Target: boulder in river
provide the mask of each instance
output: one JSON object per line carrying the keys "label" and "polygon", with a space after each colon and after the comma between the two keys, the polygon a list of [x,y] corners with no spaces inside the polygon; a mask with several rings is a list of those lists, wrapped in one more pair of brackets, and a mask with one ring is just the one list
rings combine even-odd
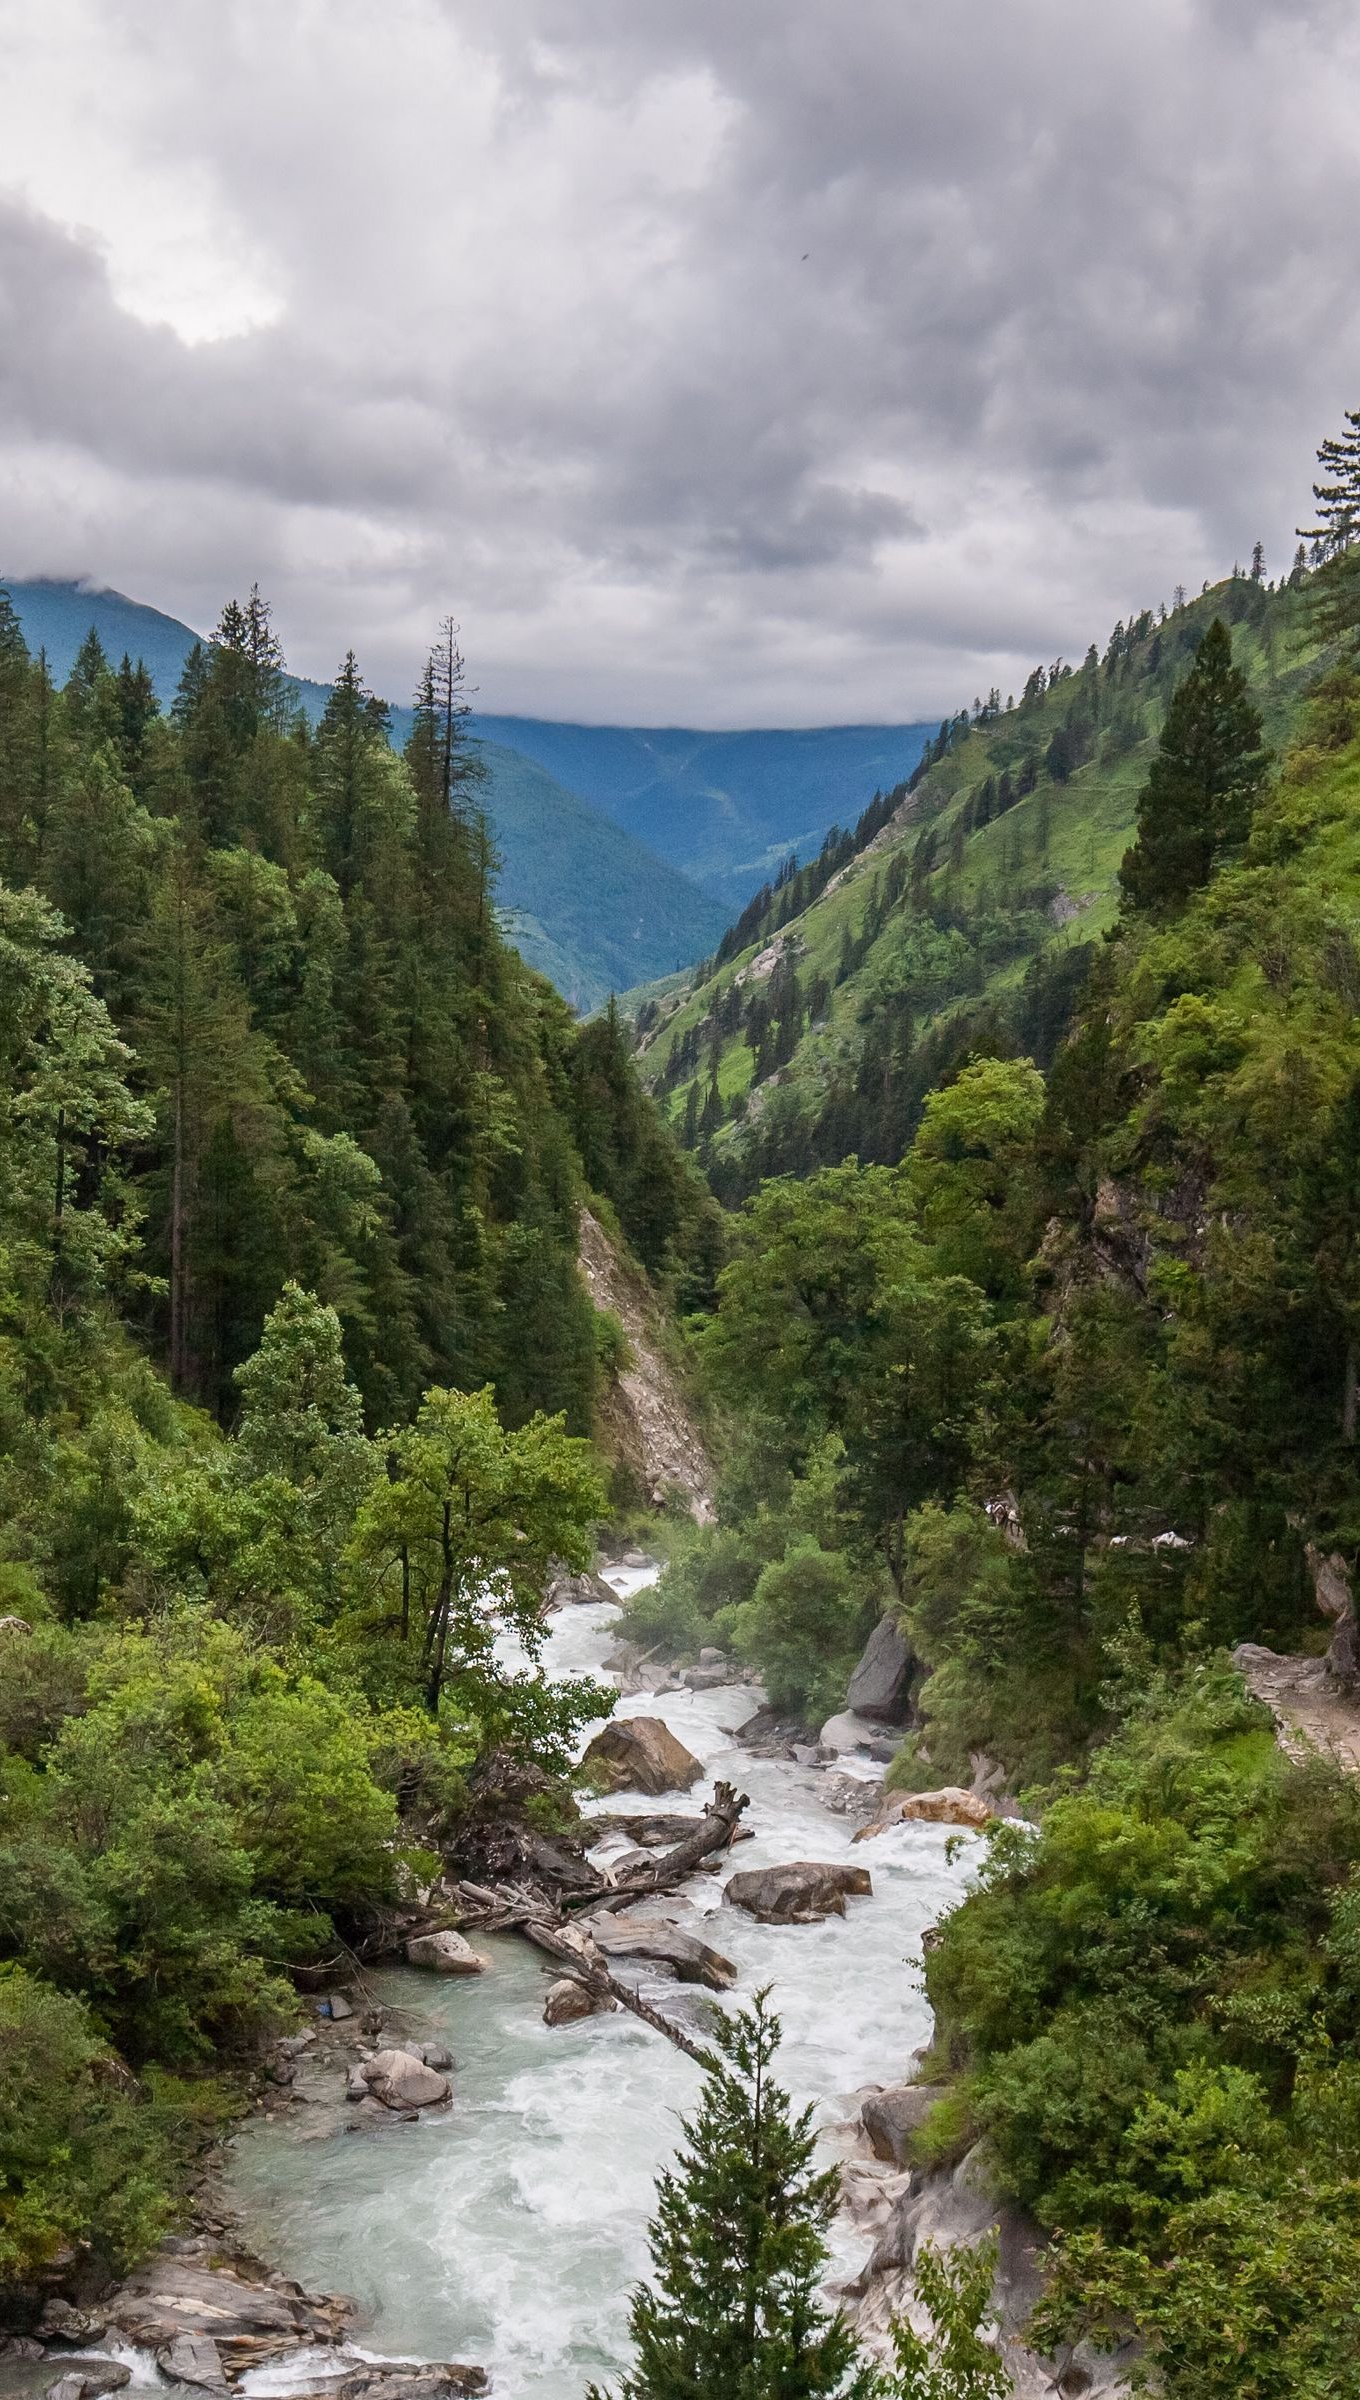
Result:
{"label": "boulder in river", "polygon": [[704,1775],[702,1765],[685,1747],[660,1718],[645,1716],[612,1719],[590,1743],[582,1763],[602,1767],[611,1790],[635,1789],[654,1794],[689,1788]]}
{"label": "boulder in river", "polygon": [[900,1823],[913,1821],[952,1825],[971,1830],[982,1830],[995,1819],[998,1812],[988,1801],[960,1787],[949,1786],[928,1792],[893,1794],[887,1804],[874,1819],[854,1834],[855,1843],[867,1840]]}
{"label": "boulder in river", "polygon": [[172,2381],[211,2392],[225,2393],[228,2387],[225,2369],[216,2343],[209,2335],[185,2332],[177,2335],[173,2341],[157,2352],[157,2363]]}
{"label": "boulder in river", "polygon": [[841,1754],[862,1750],[871,1758],[887,1763],[901,1744],[889,1738],[883,1726],[848,1709],[825,1721],[820,1731],[819,1744],[823,1751]]}
{"label": "boulder in river", "polygon": [[551,2028],[580,2021],[595,2014],[611,2012],[618,2004],[613,1999],[593,1992],[573,1977],[568,1976],[557,1979],[546,1992],[542,2021]]}
{"label": "boulder in river", "polygon": [[728,1990],[736,1983],[736,1969],[731,1961],[692,1934],[671,1923],[648,1921],[629,1914],[591,1919],[589,1929],[600,1951],[610,1963],[631,1960],[642,1960],[671,1968],[681,1982],[701,1984],[714,1991]]}
{"label": "boulder in river", "polygon": [[429,2066],[413,2052],[400,2049],[385,2049],[361,2063],[359,2075],[373,2097],[391,2110],[407,2110],[442,2104],[450,2098],[451,2087],[446,2076]]}
{"label": "boulder in river", "polygon": [[546,1592],[546,1606],[550,1610],[572,1605],[605,1604],[617,1606],[619,1597],[597,1572],[591,1570],[575,1573],[560,1567],[551,1577]]}
{"label": "boulder in river", "polygon": [[99,2400],[127,2386],[131,2380],[131,2369],[108,2358],[73,2358],[64,2362],[64,2372],[56,2383],[49,2387],[47,2400]]}
{"label": "boulder in river", "polygon": [[37,2337],[43,2341],[55,2340],[71,2344],[97,2343],[102,2339],[106,2328],[107,2316],[105,2311],[80,2309],[59,2294],[53,2294],[45,2302],[36,2327]]}
{"label": "boulder in river", "polygon": [[904,1725],[908,1716],[910,1688],[916,1660],[896,1621],[889,1615],[879,1621],[849,1682],[846,1709],[862,1718],[889,1725]]}
{"label": "boulder in river", "polygon": [[491,1961],[475,1951],[459,1933],[446,1930],[413,1937],[404,1945],[407,1964],[446,1975],[469,1976],[480,1974],[488,1969]]}
{"label": "boulder in river", "polygon": [[828,1914],[845,1915],[845,1896],[869,1896],[872,1891],[871,1878],[866,1870],[841,1864],[799,1861],[736,1873],[727,1879],[723,1901],[742,1909],[764,1924],[821,1922]]}
{"label": "boulder in river", "polygon": [[867,2096],[861,2107],[860,2120],[876,2158],[901,2168],[910,2165],[910,2140],[947,2088],[939,2085],[918,2084],[878,2091]]}

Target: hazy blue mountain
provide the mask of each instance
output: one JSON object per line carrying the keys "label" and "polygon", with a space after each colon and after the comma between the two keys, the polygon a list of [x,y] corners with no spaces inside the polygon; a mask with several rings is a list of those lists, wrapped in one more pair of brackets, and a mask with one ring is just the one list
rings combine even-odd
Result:
{"label": "hazy blue mountain", "polygon": [[[562,786],[536,761],[488,740],[483,746],[488,775],[483,797],[502,859],[500,901],[514,939],[525,957],[583,1011],[597,1005],[609,994],[690,964],[714,948],[727,920],[720,904],[601,810]],[[7,585],[31,649],[46,648],[54,678],[61,682],[92,625],[115,665],[125,651],[146,661],[163,704],[171,701],[195,633],[179,621],[121,595],[54,581],[15,582]],[[314,721],[325,704],[326,686],[295,678],[300,701]],[[393,739],[403,742],[410,727],[410,710],[393,710]]]}
{"label": "hazy blue mountain", "polygon": [[877,789],[890,790],[910,773],[935,727],[921,724],[842,726],[726,732],[577,725],[487,714],[475,720],[482,735],[526,754],[715,895],[731,917],[792,849],[805,859],[817,850],[832,823],[853,824]]}

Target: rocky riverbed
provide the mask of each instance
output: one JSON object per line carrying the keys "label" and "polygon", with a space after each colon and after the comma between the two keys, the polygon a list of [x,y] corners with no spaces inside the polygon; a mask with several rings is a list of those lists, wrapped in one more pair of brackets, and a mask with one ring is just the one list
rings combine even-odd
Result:
{"label": "rocky riverbed", "polygon": [[[156,2262],[148,2286],[81,2342],[135,2382],[224,2391],[228,2377],[250,2396],[322,2388],[348,2400],[433,2399],[489,2387],[498,2400],[578,2400],[590,2379],[614,2376],[625,2357],[628,2290],[646,2268],[645,2236],[657,2171],[672,2154],[700,2078],[693,2060],[627,2012],[544,2004],[561,1971],[514,1936],[475,1937],[488,1970],[468,1976],[389,1966],[316,2003],[314,2023],[281,2054],[254,2115],[234,2136],[199,2239]],[[844,2161],[846,2202],[835,2237],[834,2281],[872,2336],[909,2296],[912,2240],[960,2214],[956,2199],[903,2172],[895,2089],[908,2083],[930,2023],[918,1976],[923,1934],[961,1895],[977,1836],[921,1818],[885,1823],[866,1848],[855,1841],[874,1812],[882,1763],[860,1753],[833,1763],[770,1732],[754,1749],[738,1740],[760,1694],[711,1672],[682,1685],[658,1668],[618,1703],[616,1720],[657,1718],[702,1772],[663,1797],[624,1787],[597,1804],[606,1862],[684,1830],[721,1778],[751,1793],[740,1848],[607,1928],[610,1967],[695,2037],[709,2012],[771,1984],[786,2029],[781,2072],[797,2097],[813,2102],[827,2154]],[[616,1607],[590,1598],[555,1613],[547,1663],[554,1673],[597,1671],[618,1640]],[[53,2379],[47,2362],[0,2361],[0,2385],[39,2391]],[[218,2303],[243,2321],[216,2325],[204,2275],[226,2267]],[[651,1571],[642,1563],[609,1572],[615,1590],[636,1589]],[[961,2208],[975,2232],[991,2204],[971,2187]],[[1060,2388],[1036,2361],[1024,2395]],[[241,2268],[241,2250],[269,2257],[276,2270]],[[1014,2272],[1012,2321],[1029,2286]],[[1009,2230],[1009,2258],[1024,2253],[1023,2234]]]}

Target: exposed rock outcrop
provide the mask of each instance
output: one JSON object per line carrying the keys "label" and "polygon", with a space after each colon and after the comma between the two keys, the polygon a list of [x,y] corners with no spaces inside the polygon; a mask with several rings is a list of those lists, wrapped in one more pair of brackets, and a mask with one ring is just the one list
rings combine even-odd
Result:
{"label": "exposed rock outcrop", "polygon": [[611,1790],[636,1789],[652,1795],[689,1788],[702,1777],[703,1768],[660,1718],[636,1716],[611,1720],[589,1744],[582,1763],[599,1765]]}
{"label": "exposed rock outcrop", "polygon": [[613,1315],[624,1328],[630,1355],[627,1363],[614,1374],[597,1404],[600,1428],[607,1446],[632,1473],[655,1507],[680,1492],[697,1523],[712,1522],[714,1473],[700,1430],[667,1352],[662,1310],[644,1275],[622,1259],[596,1218],[584,1208],[579,1219],[579,1257],[581,1270],[594,1306]]}
{"label": "exposed rock outcrop", "polygon": [[1128,2391],[1127,2375],[1134,2354],[1130,2346],[1111,2356],[1084,2344],[1048,2360],[1028,2348],[1023,2331],[1043,2288],[1042,2236],[1038,2227],[1018,2209],[997,2199],[979,2152],[974,2149],[954,2168],[910,2177],[901,2185],[866,2269],[858,2281],[853,2320],[870,2346],[887,2355],[891,2320],[901,2315],[922,2332],[930,2331],[929,2319],[917,2298],[912,2268],[919,2248],[928,2243],[938,2249],[975,2244],[994,2233],[1000,2254],[992,2298],[999,2329],[999,2353],[1012,2379],[1015,2400],[1114,2400]]}
{"label": "exposed rock outcrop", "polygon": [[873,1889],[868,1871],[840,1864],[800,1861],[740,1872],[729,1878],[724,1890],[724,1902],[742,1909],[760,1922],[772,1924],[812,1923],[822,1921],[828,1914],[844,1915],[846,1896],[869,1896]]}
{"label": "exposed rock outcrop", "polygon": [[267,2284],[219,2269],[211,2269],[161,2253],[130,2278],[108,2301],[108,2319],[128,2340],[158,2353],[169,2349],[182,2335],[205,2336],[216,2344],[228,2374],[235,2375],[304,2346],[339,2343],[354,2312],[352,2302],[332,2296],[311,2295],[280,2276]]}
{"label": "exposed rock outcrop", "polygon": [[914,1655],[894,1618],[886,1616],[879,1621],[849,1682],[846,1705],[848,1712],[878,1724],[905,1725],[909,1713],[911,1685],[916,1666]]}
{"label": "exposed rock outcrop", "polygon": [[946,2088],[940,2085],[915,2084],[881,2090],[867,2095],[861,2107],[860,2121],[876,2158],[904,2169],[910,2162],[910,2141]]}

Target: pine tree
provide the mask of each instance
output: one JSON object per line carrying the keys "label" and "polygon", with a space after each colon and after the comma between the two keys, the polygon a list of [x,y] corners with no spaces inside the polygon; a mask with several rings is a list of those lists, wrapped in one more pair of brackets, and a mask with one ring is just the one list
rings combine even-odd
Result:
{"label": "pine tree", "polygon": [[1268,774],[1268,757],[1260,745],[1261,723],[1242,674],[1232,663],[1230,634],[1217,617],[1201,642],[1194,666],[1173,695],[1155,760],[1140,799],[1136,843],[1124,856],[1119,877],[1126,907],[1141,910],[1174,909],[1207,880],[1221,851],[1246,839],[1253,805]]}
{"label": "pine tree", "polygon": [[621,2387],[622,2400],[813,2400],[870,2400],[878,2384],[843,2316],[827,2314],[818,2293],[827,2254],[825,2232],[836,2207],[837,2172],[814,2170],[811,2110],[796,2115],[769,2071],[780,2041],[780,2026],[761,1991],[750,2009],[718,2021],[700,2108],[683,2127],[686,2146],[675,2169],[662,2174],[650,2242],[657,2283],[634,2294],[630,2322],[637,2363]]}

